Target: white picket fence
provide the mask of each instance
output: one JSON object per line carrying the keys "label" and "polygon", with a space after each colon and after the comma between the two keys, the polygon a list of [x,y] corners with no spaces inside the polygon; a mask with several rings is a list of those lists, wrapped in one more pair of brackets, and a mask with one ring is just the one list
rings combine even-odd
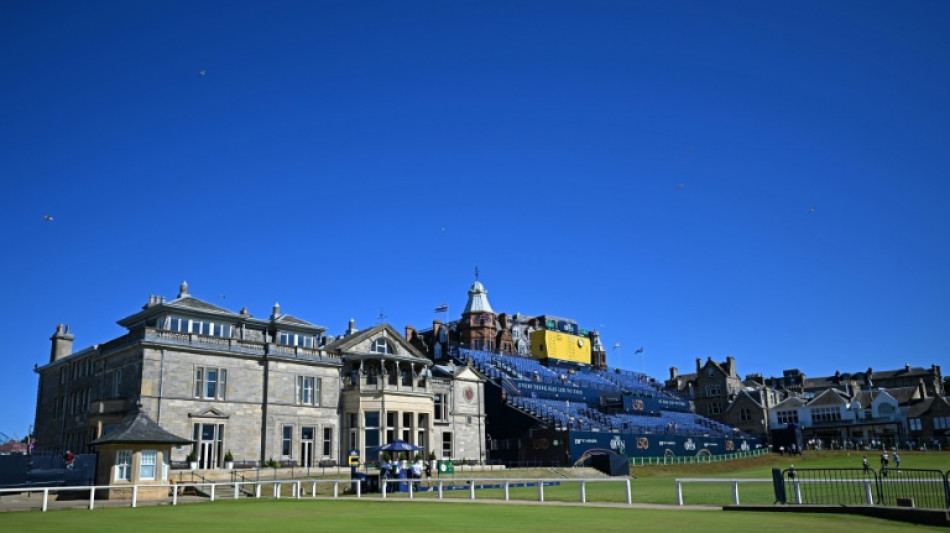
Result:
{"label": "white picket fence", "polygon": [[[290,498],[317,498],[317,485],[332,484],[332,498],[341,498],[340,486],[350,486],[356,498],[363,498],[361,482],[353,479],[313,479],[268,480],[231,482],[188,482],[173,484],[124,485],[117,488],[131,489],[130,508],[139,505],[139,489],[167,488],[171,495],[169,500],[149,500],[149,502],[164,501],[177,506],[180,493],[192,488],[207,494],[207,501],[215,501],[222,487],[233,489],[232,499],[237,499],[244,493],[259,499],[263,497],[282,498],[283,486],[290,486]],[[623,485],[627,505],[633,503],[630,478],[461,478],[432,480],[425,482],[427,486],[425,492],[437,492],[438,499],[442,500],[449,489],[458,490],[460,486],[468,490],[468,500],[476,500],[476,489],[503,489],[504,500],[510,500],[510,488],[537,486],[537,501],[545,502],[545,487],[568,483],[579,485],[578,502],[587,503],[586,486],[591,483],[613,483]],[[49,509],[52,494],[60,492],[88,493],[85,507],[92,511],[96,505],[96,490],[113,489],[118,487],[103,485],[97,486],[23,488],[0,489],[0,510],[4,508],[3,495],[42,494],[41,510],[45,512]],[[393,483],[408,483],[407,498],[412,499],[421,491],[414,489],[413,480],[390,479],[383,481],[380,496],[385,499],[397,493],[386,488]]]}

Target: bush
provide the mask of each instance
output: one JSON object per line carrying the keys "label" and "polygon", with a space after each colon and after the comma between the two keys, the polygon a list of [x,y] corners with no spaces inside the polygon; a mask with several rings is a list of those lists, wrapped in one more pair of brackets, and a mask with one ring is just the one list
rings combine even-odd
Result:
{"label": "bush", "polygon": [[197,462],[198,460],[197,454],[195,450],[193,448],[189,453],[186,458],[186,461],[191,462]]}
{"label": "bush", "polygon": [[233,462],[234,458],[231,451],[229,450],[228,450],[224,457],[224,461],[227,462]]}

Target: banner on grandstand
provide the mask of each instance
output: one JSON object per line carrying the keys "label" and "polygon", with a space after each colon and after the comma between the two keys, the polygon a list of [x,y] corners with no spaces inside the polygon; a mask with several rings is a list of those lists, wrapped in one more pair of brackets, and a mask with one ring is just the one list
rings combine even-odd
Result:
{"label": "banner on grandstand", "polygon": [[688,401],[674,398],[658,397],[625,396],[623,400],[624,402],[624,410],[632,412],[657,413],[660,411],[668,411],[689,412],[689,406]]}
{"label": "banner on grandstand", "polygon": [[539,382],[524,380],[507,380],[512,386],[514,392],[522,396],[582,402],[586,401],[584,389],[577,387],[557,385],[548,383]]}
{"label": "banner on grandstand", "polygon": [[575,464],[579,461],[583,462],[592,455],[614,452],[629,457],[686,456],[721,455],[753,450],[763,447],[762,443],[756,439],[696,436],[619,433],[587,432],[571,431],[569,437],[571,458]]}

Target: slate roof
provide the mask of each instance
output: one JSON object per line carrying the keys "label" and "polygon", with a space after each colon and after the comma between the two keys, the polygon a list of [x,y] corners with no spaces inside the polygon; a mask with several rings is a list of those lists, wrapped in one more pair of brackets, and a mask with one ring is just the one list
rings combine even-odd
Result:
{"label": "slate roof", "polygon": [[844,393],[836,389],[827,389],[808,403],[809,406],[838,405],[847,404],[848,400]]}
{"label": "slate roof", "polygon": [[774,406],[774,408],[797,408],[805,405],[806,404],[805,400],[799,397],[795,396],[794,397],[790,397],[783,400]]}
{"label": "slate roof", "polygon": [[881,394],[881,391],[874,390],[876,391],[860,391],[853,395],[852,401],[856,401],[862,408],[866,408],[870,406],[873,401],[877,396]]}
{"label": "slate roof", "polygon": [[338,351],[343,352],[346,348],[354,345],[385,331],[389,331],[389,336],[396,342],[400,344],[408,354],[388,354],[384,357],[388,359],[421,359],[421,362],[432,362],[406,340],[388,324],[381,324],[370,328],[359,331],[350,335],[338,338],[326,345],[324,349],[328,352]]}
{"label": "slate roof", "polygon": [[929,397],[912,404],[908,410],[907,417],[910,418],[918,418],[928,413],[937,404],[941,403],[950,408],[950,400],[946,397],[936,396],[938,397]]}
{"label": "slate roof", "polygon": [[756,406],[762,409],[762,404],[758,399],[748,392],[744,390],[740,390],[733,400],[729,404],[723,412],[730,412],[733,408],[735,406],[741,403],[742,400],[746,398]]}
{"label": "slate roof", "polygon": [[889,394],[897,400],[900,405],[906,405],[914,399],[914,397],[919,391],[917,387],[898,387],[896,388],[890,388],[886,389]]}
{"label": "slate roof", "polygon": [[232,311],[188,295],[182,297],[166,303],[160,304],[168,307],[177,308],[195,309],[200,311],[211,312],[222,314],[228,314],[238,316],[238,314]]}
{"label": "slate roof", "polygon": [[116,428],[90,443],[92,446],[105,444],[126,443],[159,444],[179,445],[192,444],[192,440],[183,438],[168,432],[151,419],[144,411],[136,410],[123,418]]}

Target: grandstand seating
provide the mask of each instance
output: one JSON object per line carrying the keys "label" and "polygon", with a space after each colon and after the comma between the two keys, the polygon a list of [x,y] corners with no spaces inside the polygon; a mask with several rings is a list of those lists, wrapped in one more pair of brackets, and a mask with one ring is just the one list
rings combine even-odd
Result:
{"label": "grandstand seating", "polygon": [[[558,430],[605,431],[693,436],[707,435],[724,437],[740,435],[736,429],[693,413],[666,410],[650,413],[604,411],[601,406],[604,396],[628,394],[644,397],[680,398],[661,389],[656,382],[644,374],[616,369],[608,371],[594,369],[586,365],[546,365],[534,358],[498,354],[479,350],[459,349],[452,354],[460,362],[470,364],[494,383],[505,388],[507,404]],[[577,397],[585,400],[568,400],[554,392],[548,397],[540,397],[534,392],[523,392],[510,381],[523,380],[563,386],[560,390],[580,391]]]}

